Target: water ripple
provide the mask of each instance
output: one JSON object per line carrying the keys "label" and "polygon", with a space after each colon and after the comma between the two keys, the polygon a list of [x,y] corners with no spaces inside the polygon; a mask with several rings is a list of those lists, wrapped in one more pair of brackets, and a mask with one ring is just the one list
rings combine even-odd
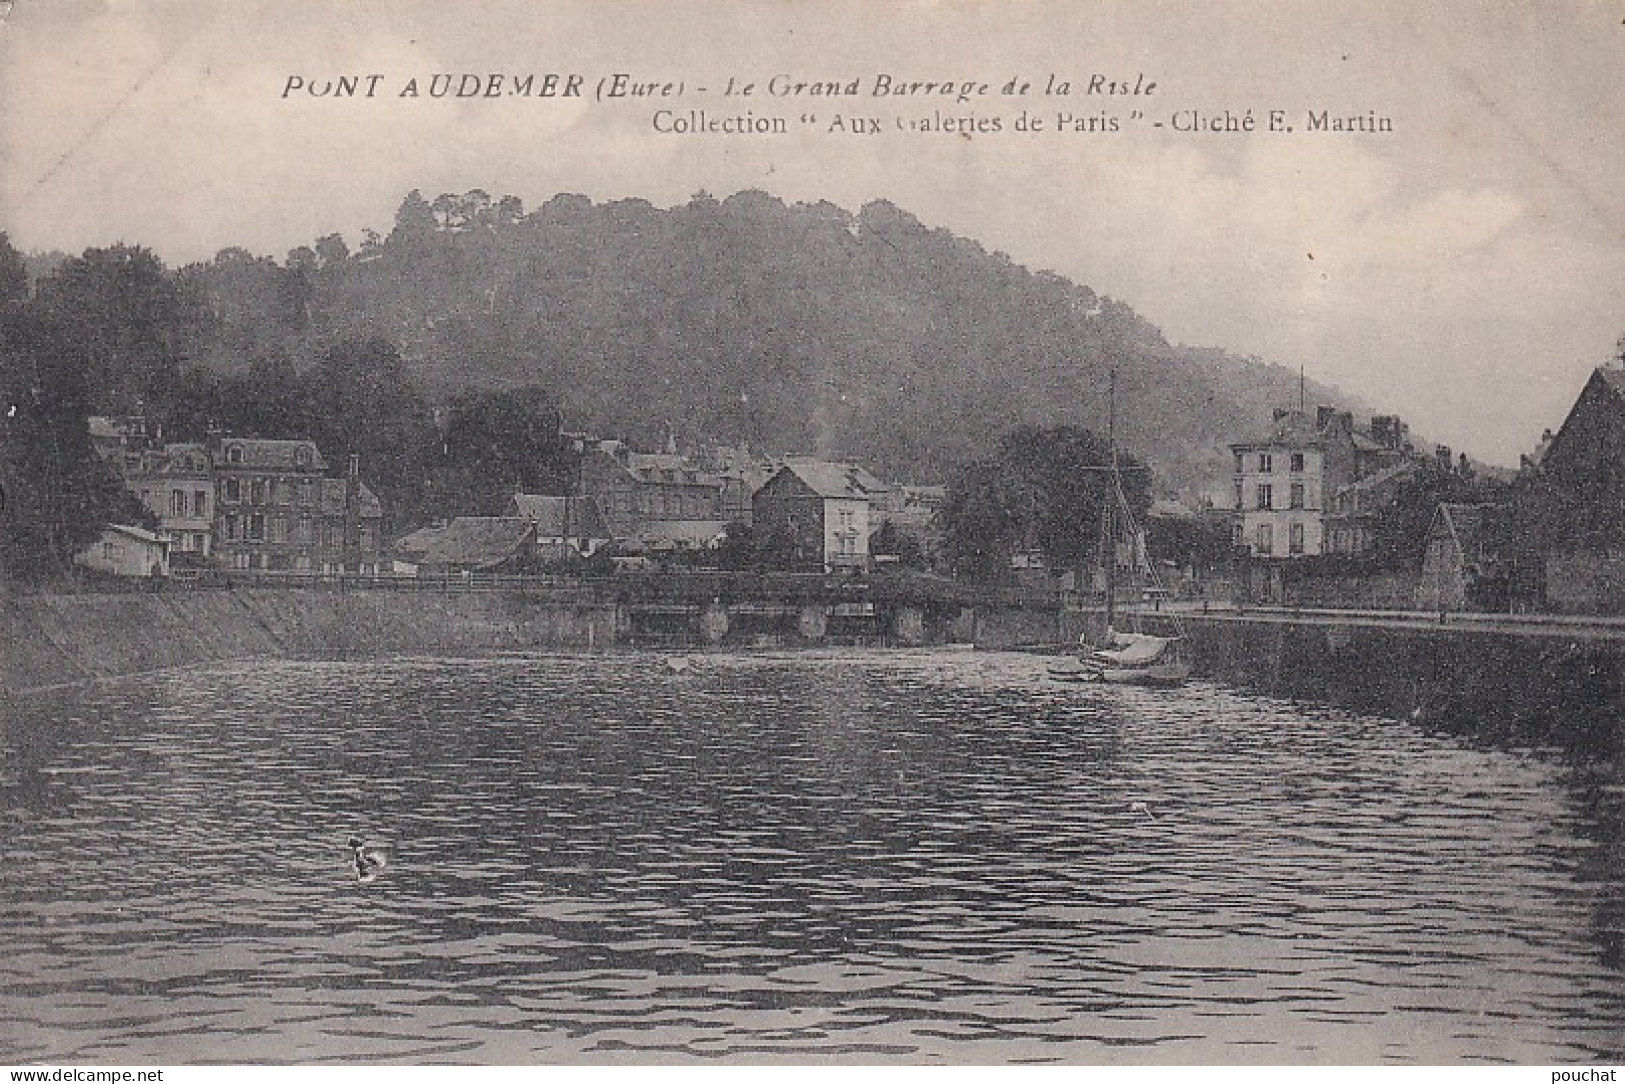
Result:
{"label": "water ripple", "polygon": [[[0,714],[0,986],[0,1060],[224,1062],[800,1061],[1141,1062],[1552,1062],[1625,1056],[1625,784],[1616,765],[1570,765],[1543,751],[1482,749],[1410,726],[1236,694],[1200,683],[1172,693],[1053,685],[1031,657],[949,652],[703,656],[679,676],[648,655],[232,665],[55,694]],[[358,885],[344,841],[353,831],[391,849],[384,876]]]}

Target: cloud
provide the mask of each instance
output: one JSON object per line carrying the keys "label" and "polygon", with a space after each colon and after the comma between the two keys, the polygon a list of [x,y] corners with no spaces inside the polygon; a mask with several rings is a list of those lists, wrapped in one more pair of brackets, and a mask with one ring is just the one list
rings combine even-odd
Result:
{"label": "cloud", "polygon": [[[881,197],[1036,268],[1049,268],[1128,302],[1179,341],[1222,346],[1292,365],[1410,415],[1418,430],[1507,462],[1553,423],[1625,323],[1624,138],[1608,111],[1625,76],[1583,23],[1606,10],[1579,4],[1573,19],[1552,21],[1441,0],[1413,19],[1382,3],[1365,15],[1328,4],[1285,5],[1265,24],[1240,3],[1178,13],[1131,3],[990,5],[955,3],[640,7],[526,3],[325,5],[310,3],[83,2],[19,5],[0,40],[7,112],[0,124],[0,201],[17,244],[74,250],[122,239],[149,244],[173,263],[202,258],[229,244],[279,255],[322,234],[387,228],[406,190],[512,192],[534,205],[561,191],[671,205],[704,188],[719,196],[754,186],[788,199],[858,205]],[[1164,86],[1147,109],[1392,108],[1399,121],[1393,136],[1175,134],[1165,130],[977,136],[888,132],[884,137],[829,136],[800,127],[780,139],[726,140],[653,134],[648,103],[400,99],[398,89],[413,75],[557,70],[693,79],[784,72],[807,79],[867,76],[986,78],[1147,71]],[[373,100],[281,98],[287,76],[387,75]],[[1010,103],[892,100],[887,115],[1014,115]],[[758,114],[875,113],[875,102],[753,99]],[[1045,121],[1101,106],[1035,96],[1019,103]],[[1518,71],[1517,95],[1495,76]],[[718,100],[682,103],[721,112]]]}

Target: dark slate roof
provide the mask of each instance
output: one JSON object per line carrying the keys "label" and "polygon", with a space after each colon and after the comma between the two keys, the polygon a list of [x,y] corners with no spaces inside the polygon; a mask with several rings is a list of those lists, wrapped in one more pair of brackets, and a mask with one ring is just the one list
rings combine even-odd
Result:
{"label": "dark slate roof", "polygon": [[1625,369],[1609,367],[1597,367],[1593,372],[1559,428],[1550,440],[1543,441],[1534,458],[1535,462],[1546,465],[1549,459],[1553,463],[1558,462],[1551,456],[1555,450],[1561,458],[1564,449],[1571,438],[1570,427],[1578,415],[1582,414],[1589,397],[1595,399],[1590,389],[1595,384],[1603,389],[1604,393],[1612,395],[1615,401],[1613,405],[1617,409],[1625,407]]}
{"label": "dark slate roof", "polygon": [[1445,536],[1455,540],[1460,553],[1469,557],[1476,557],[1480,552],[1486,525],[1490,518],[1499,511],[1500,506],[1456,503],[1440,503],[1430,537]]}
{"label": "dark slate roof", "polygon": [[787,460],[783,469],[791,472],[818,495],[827,499],[833,498],[864,499],[889,488],[862,468],[851,464],[813,459],[792,458]]}
{"label": "dark slate roof", "polygon": [[715,542],[726,534],[728,523],[718,520],[657,520],[643,523],[636,527],[629,548],[653,551],[663,551],[687,548],[692,549],[703,548]]}
{"label": "dark slate roof", "polygon": [[1377,471],[1342,487],[1337,491],[1338,495],[1349,493],[1374,491],[1416,473],[1421,465],[1416,461],[1410,460]]}
{"label": "dark slate roof", "polygon": [[444,525],[423,528],[400,539],[394,547],[405,559],[420,564],[452,566],[474,570],[496,566],[511,558],[534,537],[535,526],[528,520],[512,517],[457,517]]}
{"label": "dark slate roof", "polygon": [[535,524],[539,539],[555,539],[567,537],[607,539],[611,537],[595,503],[581,498],[521,493],[514,495],[507,510],[507,516],[525,519]]}
{"label": "dark slate roof", "polygon": [[1314,416],[1298,411],[1289,411],[1274,420],[1268,433],[1258,438],[1233,444],[1232,448],[1272,447],[1307,447],[1320,443],[1326,431],[1318,427]]}

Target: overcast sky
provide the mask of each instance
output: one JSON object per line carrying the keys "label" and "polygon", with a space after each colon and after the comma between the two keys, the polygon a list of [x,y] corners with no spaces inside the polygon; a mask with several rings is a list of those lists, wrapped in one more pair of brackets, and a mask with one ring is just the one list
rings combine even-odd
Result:
{"label": "overcast sky", "polygon": [[[1625,12],[1618,0],[1554,4],[1362,2],[1218,3],[1193,13],[1182,3],[615,3],[155,0],[18,0],[0,27],[0,224],[23,250],[142,243],[176,266],[235,244],[272,256],[336,230],[355,244],[367,225],[386,233],[403,194],[482,189],[537,205],[558,192],[679,204],[702,188],[720,197],[747,187],[850,208],[881,197],[1032,267],[1049,268],[1127,302],[1180,343],[1220,346],[1296,367],[1407,416],[1421,433],[1509,465],[1562,419],[1590,369],[1612,355],[1625,325]],[[755,97],[756,114],[886,117],[885,133],[853,137],[794,122],[789,137],[749,138],[660,135],[650,125],[659,103],[520,99],[430,100],[426,85],[434,73],[550,73],[613,74],[687,84],[674,109],[733,115],[719,91],[727,78],[862,81],[864,96],[835,102]],[[1392,117],[1392,134],[1196,134],[1171,130],[1176,112],[1281,111],[1301,130],[1308,110]],[[900,80],[985,80],[995,94],[966,103],[868,96],[878,73]],[[1146,113],[1115,134],[1012,134],[1007,125],[1024,105],[1036,116]],[[290,75],[309,80],[381,73],[374,99],[283,98]],[[893,128],[932,113],[1005,118],[1005,132],[968,138]],[[1149,98],[1084,99],[1075,92],[1094,74],[1159,84]],[[1075,84],[1069,100],[1039,96],[1050,72]],[[1020,102],[996,94],[1012,76],[1035,84]],[[398,96],[413,76],[425,94]]]}

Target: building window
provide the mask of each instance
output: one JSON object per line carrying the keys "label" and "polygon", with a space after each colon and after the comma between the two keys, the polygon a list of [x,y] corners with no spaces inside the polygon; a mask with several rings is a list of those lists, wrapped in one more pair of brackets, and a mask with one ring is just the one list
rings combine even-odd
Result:
{"label": "building window", "polygon": [[232,445],[227,448],[227,462],[233,464],[240,464],[243,460],[243,451],[241,446]]}
{"label": "building window", "polygon": [[1273,549],[1273,533],[1271,524],[1261,524],[1256,528],[1255,543],[1255,551],[1262,555],[1270,555]]}
{"label": "building window", "polygon": [[311,483],[309,479],[302,479],[299,484],[298,495],[298,503],[302,506],[308,506],[310,503],[311,489]]}
{"label": "building window", "polygon": [[173,490],[170,494],[169,510],[172,516],[180,517],[186,515],[186,493],[182,490]]}
{"label": "building window", "polygon": [[1237,480],[1234,485],[1234,507],[1238,510],[1243,509],[1243,483]]}
{"label": "building window", "polygon": [[258,541],[265,541],[265,515],[256,513],[249,517],[248,531],[247,536],[249,540]]}
{"label": "building window", "polygon": [[1289,501],[1291,509],[1304,509],[1305,494],[1304,485],[1300,483],[1294,483],[1290,486],[1289,495]]}
{"label": "building window", "polygon": [[227,480],[225,484],[225,494],[227,502],[238,503],[241,501],[241,484],[239,479],[233,478]]}
{"label": "building window", "polygon": [[1290,464],[1290,470],[1293,472],[1302,472],[1305,467],[1305,458],[1303,453],[1299,452],[1291,453]]}
{"label": "building window", "polygon": [[204,490],[195,490],[193,494],[193,513],[194,517],[201,518],[208,516],[208,493]]}
{"label": "building window", "polygon": [[228,541],[234,541],[238,539],[239,535],[239,521],[237,515],[228,515],[224,517],[225,531],[225,536]]}
{"label": "building window", "polygon": [[1272,462],[1272,454],[1268,453],[1261,453],[1259,456],[1259,471],[1263,473],[1271,473],[1273,469]]}
{"label": "building window", "polygon": [[1289,553],[1299,556],[1305,552],[1305,529],[1303,523],[1291,523],[1289,530]]}
{"label": "building window", "polygon": [[1271,485],[1259,485],[1256,490],[1256,508],[1262,510],[1268,510],[1273,508],[1273,494]]}
{"label": "building window", "polygon": [[1244,472],[1244,455],[1240,452],[1234,452],[1234,472],[1239,475]]}
{"label": "building window", "polygon": [[251,482],[250,491],[250,503],[256,505],[261,505],[265,503],[265,484],[263,480],[256,479]]}

